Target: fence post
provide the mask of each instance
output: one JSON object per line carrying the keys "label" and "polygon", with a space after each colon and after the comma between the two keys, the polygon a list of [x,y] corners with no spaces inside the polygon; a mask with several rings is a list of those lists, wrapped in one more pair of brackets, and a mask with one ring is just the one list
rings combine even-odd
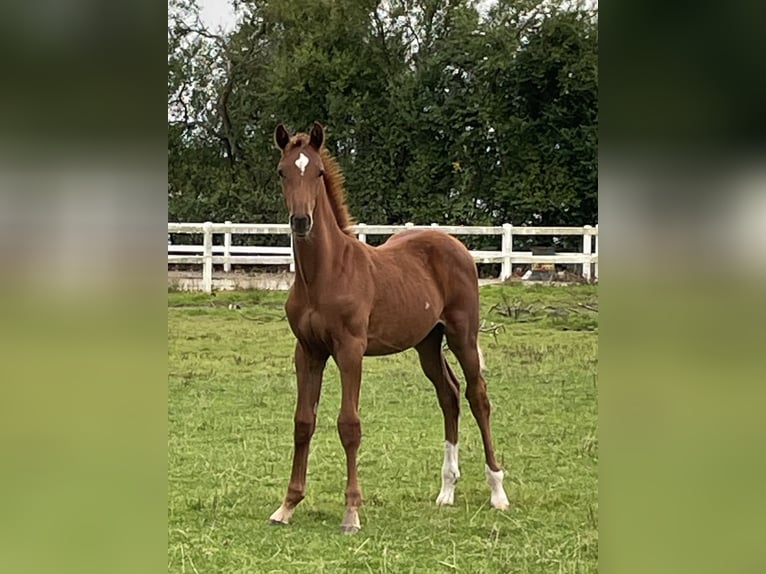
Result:
{"label": "fence post", "polygon": [[232,222],[227,220],[224,225],[228,226],[224,236],[224,260],[223,268],[226,273],[231,271],[230,253],[232,236],[230,227]]}
{"label": "fence post", "polygon": [[[598,224],[596,224],[595,229],[595,245],[594,254],[598,257],[599,247],[600,240],[599,239]],[[597,260],[594,266],[594,277],[597,282],[598,278],[598,259]]]}
{"label": "fence post", "polygon": [[500,279],[504,281],[508,279],[512,276],[512,265],[513,239],[512,224],[506,223],[503,226],[502,241],[501,250],[503,254],[503,261],[501,271]]}
{"label": "fence post", "polygon": [[405,224],[405,228],[409,229],[414,227],[414,223],[412,222],[406,222]]}
{"label": "fence post", "polygon": [[212,293],[212,274],[213,270],[212,243],[212,223],[208,221],[203,224],[203,291],[207,293]]}
{"label": "fence post", "polygon": [[290,238],[291,258],[291,262],[289,266],[289,271],[292,273],[296,272],[295,271],[295,250],[293,240],[293,235],[291,231],[290,233]]}
{"label": "fence post", "polygon": [[587,260],[582,266],[582,276],[586,281],[590,282],[592,273],[591,274],[592,267],[590,259],[590,256],[592,252],[592,237],[589,232],[593,227],[589,225],[584,225],[583,246],[583,254]]}
{"label": "fence post", "polygon": [[362,229],[358,229],[357,234],[358,240],[363,243],[366,243],[367,237],[365,232],[364,231],[365,226],[366,228],[366,223],[359,223],[358,222],[357,227]]}

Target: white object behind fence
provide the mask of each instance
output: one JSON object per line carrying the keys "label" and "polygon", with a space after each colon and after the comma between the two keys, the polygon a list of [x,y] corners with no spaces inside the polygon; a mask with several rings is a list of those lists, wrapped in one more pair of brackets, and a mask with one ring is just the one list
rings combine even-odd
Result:
{"label": "white object behind fence", "polygon": [[[369,225],[361,223],[352,227],[359,240],[365,243],[369,235],[390,235],[405,229],[435,229],[454,235],[496,235],[501,237],[501,249],[497,251],[475,250],[470,252],[477,263],[501,263],[500,280],[511,278],[513,264],[552,263],[582,265],[582,275],[587,280],[598,277],[598,226],[568,227],[515,227],[510,224],[499,226],[445,226],[434,224],[427,226],[417,226],[411,223],[403,225]],[[267,246],[232,246],[232,236],[238,234],[283,235],[292,237],[288,224],[237,224],[228,222],[222,223],[168,223],[168,234],[203,234],[203,245],[176,245],[168,242],[168,264],[202,264],[203,291],[212,292],[213,265],[222,265],[225,272],[231,271],[231,264],[244,265],[289,265],[290,271],[294,271],[292,246],[281,247]],[[513,235],[540,236],[583,236],[583,252],[558,253],[554,255],[536,256],[530,252],[513,251]],[[213,235],[223,235],[223,245],[213,245]]]}

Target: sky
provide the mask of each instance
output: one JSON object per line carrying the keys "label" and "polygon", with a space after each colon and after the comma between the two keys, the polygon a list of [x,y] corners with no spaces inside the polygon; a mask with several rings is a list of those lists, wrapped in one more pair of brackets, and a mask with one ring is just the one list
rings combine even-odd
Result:
{"label": "sky", "polygon": [[198,0],[202,21],[213,30],[217,30],[220,26],[226,31],[232,30],[236,21],[233,8],[231,5],[231,0]]}
{"label": "sky", "polygon": [[[200,8],[202,21],[212,30],[215,31],[222,27],[225,31],[229,31],[233,29],[236,22],[236,17],[230,0],[198,0]],[[598,7],[598,0],[589,0],[588,4],[595,7]],[[480,4],[488,5],[492,5],[492,0],[486,0]]]}

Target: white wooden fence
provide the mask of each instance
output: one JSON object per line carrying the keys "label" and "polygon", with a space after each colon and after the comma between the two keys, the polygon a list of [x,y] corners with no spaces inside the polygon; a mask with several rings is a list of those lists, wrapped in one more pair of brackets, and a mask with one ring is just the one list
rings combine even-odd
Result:
{"label": "white wooden fence", "polygon": [[[545,263],[582,265],[583,277],[587,280],[598,277],[598,226],[568,227],[526,227],[507,224],[500,226],[441,226],[436,224],[421,226],[410,223],[403,225],[367,225],[361,222],[353,228],[359,240],[365,243],[369,235],[390,235],[405,229],[436,229],[455,235],[490,235],[501,236],[501,249],[497,251],[470,251],[476,263],[501,263],[500,279],[504,280],[512,276],[512,264],[526,264]],[[225,272],[231,271],[231,265],[289,265],[294,272],[292,247],[256,246],[232,246],[232,236],[238,234],[283,235],[291,237],[289,224],[248,224],[227,222],[223,223],[168,223],[168,264],[202,264],[203,288],[205,292],[212,292],[213,265],[222,265]],[[568,252],[551,255],[534,255],[530,252],[513,251],[513,235],[536,236],[583,236],[583,252]],[[202,234],[203,240],[202,245],[186,245],[172,244],[170,234]],[[223,235],[223,245],[213,245],[213,235]]]}

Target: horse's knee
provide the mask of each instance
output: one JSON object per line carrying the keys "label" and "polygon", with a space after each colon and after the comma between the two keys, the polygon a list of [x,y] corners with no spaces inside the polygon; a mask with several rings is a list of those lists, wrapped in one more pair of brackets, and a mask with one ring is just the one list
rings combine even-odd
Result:
{"label": "horse's knee", "polygon": [[358,417],[354,418],[347,418],[341,417],[338,421],[337,426],[342,445],[346,448],[358,447],[361,441],[361,423]]}
{"label": "horse's knee", "polygon": [[304,419],[296,417],[294,424],[294,441],[296,445],[304,445],[310,441],[313,435],[315,428],[315,423],[314,419]]}

